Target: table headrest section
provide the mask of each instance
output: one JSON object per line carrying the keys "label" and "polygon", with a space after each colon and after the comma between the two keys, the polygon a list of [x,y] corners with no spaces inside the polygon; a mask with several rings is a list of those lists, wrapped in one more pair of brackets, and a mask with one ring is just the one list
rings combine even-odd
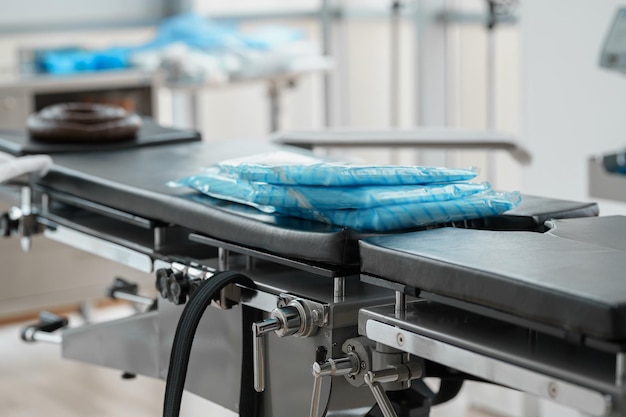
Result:
{"label": "table headrest section", "polygon": [[493,230],[515,230],[538,231],[546,231],[545,222],[552,219],[560,219],[590,217],[596,216],[600,213],[597,203],[591,202],[580,202],[528,195],[524,194],[520,205],[499,216],[495,216],[483,219],[479,222],[474,222],[473,228],[477,228]]}
{"label": "table headrest section", "polygon": [[525,319],[560,328],[573,333],[614,340],[626,339],[626,283],[623,278],[626,267],[626,217],[614,216],[552,221],[553,230],[546,233],[524,232],[510,232],[446,228],[389,236],[372,237],[360,242],[362,273],[472,304],[493,309]]}

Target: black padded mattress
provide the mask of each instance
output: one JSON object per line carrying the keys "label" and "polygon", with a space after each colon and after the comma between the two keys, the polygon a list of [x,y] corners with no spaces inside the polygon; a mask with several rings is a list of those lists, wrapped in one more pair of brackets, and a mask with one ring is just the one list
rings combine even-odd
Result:
{"label": "black padded mattress", "polygon": [[[200,142],[140,147],[117,150],[52,154],[55,166],[39,183],[43,188],[72,195],[145,218],[181,226],[217,239],[287,257],[333,265],[357,265],[359,261],[358,240],[366,236],[348,229],[285,216],[265,214],[247,206],[209,198],[183,188],[170,188],[165,183],[199,172],[203,168],[223,160],[286,148],[256,140],[244,141]],[[533,197],[524,198],[522,204],[509,214],[489,218],[488,227],[494,229],[513,229],[533,230],[542,225],[544,217],[588,216],[597,214],[597,205]],[[288,148],[295,152],[307,151]]]}
{"label": "black padded mattress", "polygon": [[290,257],[337,265],[358,264],[358,249],[355,236],[347,229],[285,216],[264,214],[251,207],[204,197],[186,188],[173,188],[166,186],[167,182],[200,172],[202,168],[223,160],[277,149],[277,146],[257,141],[230,141],[215,143],[198,142],[178,145],[147,147],[107,152],[90,152],[61,154],[53,155],[54,167],[39,183],[43,187],[89,200],[110,207],[150,219],[175,224],[218,239]]}
{"label": "black padded mattress", "polygon": [[564,329],[567,333],[609,340],[626,340],[626,216],[609,216],[549,221],[552,230],[545,233],[515,231],[511,232],[446,228],[388,236],[373,237],[360,242],[362,273],[374,276],[473,305],[489,308],[530,321],[553,327]]}

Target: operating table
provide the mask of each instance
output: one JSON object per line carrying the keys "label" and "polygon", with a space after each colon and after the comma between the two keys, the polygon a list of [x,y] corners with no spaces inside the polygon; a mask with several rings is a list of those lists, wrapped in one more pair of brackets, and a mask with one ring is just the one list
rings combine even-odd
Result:
{"label": "operating table", "polygon": [[[598,217],[597,204],[524,196],[522,204],[504,215],[379,236],[256,210],[165,185],[168,181],[196,173],[201,168],[226,159],[282,148],[298,152],[306,151],[256,141],[211,143],[193,141],[107,150],[54,153],[54,163],[45,177],[20,178],[8,186],[20,189],[19,215],[5,216],[2,229],[6,236],[21,234],[23,240],[39,234],[154,275],[159,297],[155,300],[140,295],[132,285],[120,281],[108,291],[112,296],[146,304],[145,311],[114,321],[70,328],[65,321],[43,315],[41,322],[23,329],[24,340],[60,342],[63,357],[166,380],[170,390],[174,372],[186,389],[242,415],[291,416],[428,416],[430,407],[455,397],[465,379],[496,384],[555,401],[591,416],[623,416],[626,374],[626,281],[626,217]],[[204,294],[207,299],[191,335],[183,332],[189,312]],[[189,344],[193,341],[190,357],[177,356],[179,345]],[[442,379],[437,393],[423,382],[429,377]],[[222,283],[208,293],[212,280]]]}

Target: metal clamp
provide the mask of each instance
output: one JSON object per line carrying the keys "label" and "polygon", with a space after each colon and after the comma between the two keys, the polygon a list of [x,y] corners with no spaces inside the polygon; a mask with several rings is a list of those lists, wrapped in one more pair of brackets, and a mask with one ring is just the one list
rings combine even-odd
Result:
{"label": "metal clamp", "polygon": [[[418,359],[410,360],[406,354],[395,349],[387,348],[363,337],[346,339],[341,349],[346,353],[345,357],[338,359],[329,359],[320,363],[314,363],[312,369],[314,380],[310,417],[318,417],[322,382],[322,377],[344,375],[349,383],[357,387],[366,384],[370,389],[384,416],[385,417],[397,417],[383,386],[389,390],[407,389],[411,380],[422,377],[423,371],[423,362]],[[371,370],[373,366],[378,367],[376,371]]]}
{"label": "metal clamp", "polygon": [[345,376],[358,373],[360,369],[360,361],[357,355],[353,353],[349,353],[346,357],[335,359],[330,358],[323,362],[322,363],[316,362],[312,365],[312,373],[314,377],[314,382],[310,412],[310,417],[318,417],[321,396],[322,378],[330,376]]}
{"label": "metal clamp", "polygon": [[294,299],[283,307],[275,308],[270,314],[270,318],[252,324],[253,340],[254,382],[256,392],[262,392],[265,388],[265,335],[272,332],[281,337],[293,335],[300,337],[309,337],[314,335],[318,329],[326,324],[327,318],[323,306],[319,304],[302,299]]}
{"label": "metal clamp", "polygon": [[156,287],[162,297],[167,299],[177,305],[185,304],[187,299],[196,288],[202,280],[208,279],[214,275],[215,271],[210,268],[205,268],[190,266],[176,262],[172,262],[169,268],[161,268],[156,271]]}
{"label": "metal clamp", "polygon": [[5,237],[9,237],[14,235],[18,233],[19,227],[19,221],[22,216],[22,211],[17,207],[11,207],[8,212],[4,213],[0,216],[0,236]]}
{"label": "metal clamp", "polygon": [[20,244],[24,252],[29,252],[31,245],[31,236],[42,232],[42,227],[37,221],[37,216],[32,207],[32,194],[31,189],[27,186],[21,187],[20,207],[12,207],[5,213],[0,216],[0,236],[7,237],[20,233]]}

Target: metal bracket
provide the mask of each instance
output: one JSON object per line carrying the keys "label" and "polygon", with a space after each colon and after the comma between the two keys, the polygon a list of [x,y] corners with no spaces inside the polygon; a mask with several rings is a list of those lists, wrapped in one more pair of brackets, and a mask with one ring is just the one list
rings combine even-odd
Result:
{"label": "metal bracket", "polygon": [[370,319],[365,324],[365,333],[368,338],[385,345],[472,375],[537,396],[552,400],[576,409],[586,414],[594,416],[609,416],[613,410],[612,397],[601,392],[578,385],[509,363],[416,333],[401,329],[395,326]]}
{"label": "metal bracket", "polygon": [[[165,298],[178,305],[183,304],[187,301],[187,297],[194,291],[196,286],[202,281],[210,278],[215,274],[215,270],[211,268],[198,266],[191,266],[176,262],[172,262],[168,267],[156,270],[156,286],[162,297]],[[227,305],[224,302],[222,306]]]}
{"label": "metal bracket", "polygon": [[384,383],[388,389],[405,388],[410,380],[422,377],[423,366],[422,361],[410,360],[404,355],[394,355],[395,362],[391,362],[383,364],[378,364],[381,368],[375,371],[371,370],[375,363],[373,358],[380,348],[375,343],[364,337],[359,337],[346,340],[343,345],[342,350],[346,352],[346,356],[338,359],[328,359],[320,363],[316,362],[312,367],[312,373],[315,378],[311,404],[310,417],[318,417],[322,378],[343,375],[354,386],[368,385],[382,412],[385,417],[397,417],[392,405],[383,388]]}
{"label": "metal bracket", "polygon": [[328,322],[328,306],[286,294],[282,294],[277,300],[277,307],[271,311],[269,318],[260,322],[253,323],[252,328],[253,337],[254,379],[255,391],[262,392],[265,388],[265,335],[272,332],[281,337],[293,335],[299,337],[311,337]]}

